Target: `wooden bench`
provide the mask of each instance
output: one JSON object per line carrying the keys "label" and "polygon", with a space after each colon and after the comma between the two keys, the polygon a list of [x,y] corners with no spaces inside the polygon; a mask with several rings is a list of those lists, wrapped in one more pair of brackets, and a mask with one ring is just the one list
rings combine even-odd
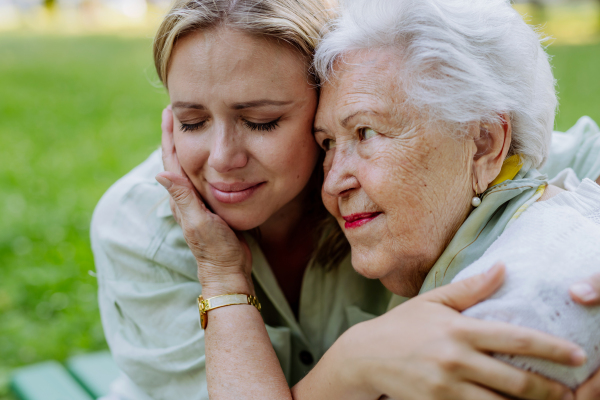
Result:
{"label": "wooden bench", "polygon": [[97,399],[108,394],[110,385],[118,376],[120,372],[114,363],[109,351],[77,356],[68,359],[65,366],[55,361],[49,361],[20,368],[15,370],[11,378],[11,389],[20,400],[92,400]]}

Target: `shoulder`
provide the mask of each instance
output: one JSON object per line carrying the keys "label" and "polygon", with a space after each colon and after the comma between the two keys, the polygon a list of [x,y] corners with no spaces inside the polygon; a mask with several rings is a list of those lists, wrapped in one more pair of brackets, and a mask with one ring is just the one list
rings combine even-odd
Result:
{"label": "shoulder", "polygon": [[[487,270],[498,261],[503,261],[506,265],[509,276],[518,277],[522,275],[550,276],[573,279],[579,276],[583,278],[598,270],[597,260],[600,259],[600,186],[586,178],[575,191],[564,191],[546,201],[533,204],[517,219],[513,221],[480,258],[460,273],[454,280],[460,280]],[[549,271],[556,271],[549,275]]]}
{"label": "shoulder", "polygon": [[[175,251],[183,254],[175,260],[188,257],[189,249],[178,233],[180,230],[171,215],[168,202],[168,194],[162,186],[155,181],[154,176],[163,170],[160,151],[155,151],[142,163],[116,182],[103,196],[96,207],[91,222],[91,240],[99,278],[121,278],[129,271],[135,269],[136,278],[141,278],[140,269],[146,264],[156,264],[160,258],[159,250],[168,253]],[[181,266],[168,266],[171,270]],[[149,265],[146,270],[157,269]]]}
{"label": "shoulder", "polygon": [[152,232],[140,231],[134,228],[142,224],[151,225],[156,219],[154,213],[158,206],[167,199],[166,191],[154,180],[154,176],[162,170],[160,163],[160,152],[151,153],[150,157],[112,185],[102,197],[94,210],[91,226],[91,233],[93,241],[110,239],[133,230],[137,233],[152,234]]}

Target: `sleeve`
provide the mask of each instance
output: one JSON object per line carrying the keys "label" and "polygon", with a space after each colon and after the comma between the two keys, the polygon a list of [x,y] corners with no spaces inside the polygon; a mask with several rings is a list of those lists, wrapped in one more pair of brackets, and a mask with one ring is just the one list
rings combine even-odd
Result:
{"label": "sleeve", "polygon": [[[205,369],[204,334],[199,326],[196,299],[202,289],[196,277],[196,264],[181,234],[181,230],[172,217],[162,217],[156,212],[157,204],[165,200],[165,191],[153,181],[154,171],[149,179],[139,179],[127,176],[112,187],[100,201],[94,213],[91,229],[91,238],[98,278],[100,311],[106,338],[117,365],[138,388],[152,399],[163,400],[179,399],[202,400],[208,399]],[[138,400],[133,393],[130,400]]]}
{"label": "sleeve", "polygon": [[581,180],[588,178],[595,181],[600,177],[600,128],[591,118],[584,116],[570,129],[566,133],[556,132],[553,133],[549,157],[546,163],[540,170],[551,178],[555,177],[558,173],[567,168],[573,169],[578,178]]}

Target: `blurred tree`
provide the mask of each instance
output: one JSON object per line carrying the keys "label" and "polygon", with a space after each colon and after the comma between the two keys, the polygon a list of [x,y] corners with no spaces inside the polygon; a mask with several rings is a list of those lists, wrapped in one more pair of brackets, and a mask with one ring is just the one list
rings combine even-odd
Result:
{"label": "blurred tree", "polygon": [[597,24],[597,30],[600,34],[600,0],[596,0],[596,1],[598,8],[598,12],[597,17],[598,15]]}
{"label": "blurred tree", "polygon": [[48,9],[54,9],[56,6],[57,1],[55,0],[44,0],[44,6]]}

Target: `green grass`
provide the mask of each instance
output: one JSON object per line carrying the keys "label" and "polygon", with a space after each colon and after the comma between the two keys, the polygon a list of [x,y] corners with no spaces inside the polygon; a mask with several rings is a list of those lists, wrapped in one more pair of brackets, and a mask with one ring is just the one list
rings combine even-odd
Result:
{"label": "green grass", "polygon": [[0,285],[0,400],[7,393],[6,382],[10,368],[47,359],[63,360],[73,354],[106,348],[98,311],[95,278],[87,272],[94,270],[88,235],[91,214],[99,198],[114,181],[147,157],[160,141],[160,111],[168,101],[164,91],[152,85],[156,80],[152,64],[150,39],[123,39],[115,37],[46,37],[0,36]]}
{"label": "green grass", "polygon": [[[0,35],[0,344],[0,400],[10,399],[6,384],[10,370],[15,367],[48,359],[62,360],[74,354],[106,348],[96,302],[96,281],[88,272],[94,269],[88,236],[88,227],[93,209],[102,194],[113,182],[140,162],[160,143],[160,111],[167,101],[164,91],[152,85],[156,80],[152,65],[150,39],[126,39],[114,37],[52,37]],[[600,44],[577,47],[550,47],[561,92],[561,108],[557,121],[557,129],[566,130],[584,113],[600,122]]]}
{"label": "green grass", "polygon": [[553,58],[554,72],[558,82],[559,100],[560,105],[556,121],[556,129],[564,131],[570,127],[583,115],[588,115],[600,124],[600,68],[600,44],[572,46],[552,46],[548,49]]}

